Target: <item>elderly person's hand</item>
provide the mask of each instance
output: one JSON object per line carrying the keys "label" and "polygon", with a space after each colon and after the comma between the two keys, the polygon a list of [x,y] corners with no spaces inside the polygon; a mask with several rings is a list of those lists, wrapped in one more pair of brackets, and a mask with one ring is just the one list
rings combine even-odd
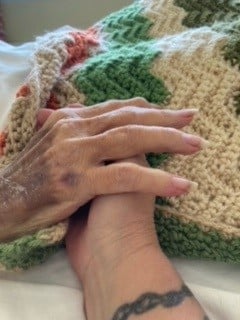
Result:
{"label": "elderly person's hand", "polygon": [[166,172],[129,163],[114,163],[106,166],[105,164],[116,160],[122,159],[149,152],[163,152],[187,154],[192,154],[200,150],[204,141],[198,137],[183,133],[179,129],[190,123],[197,110],[188,110],[176,111],[160,110],[155,106],[142,99],[138,98],[126,101],[111,101],[87,108],[76,107],[68,108],[53,112],[49,117],[49,112],[43,110],[39,115],[40,124],[47,120],[23,151],[10,166],[1,172],[0,181],[0,193],[1,197],[0,212],[0,240],[10,239],[27,232],[51,225],[68,217],[81,206],[99,195],[127,192],[135,192],[148,193],[161,196],[172,196],[181,194],[190,188],[191,182],[177,178]]}

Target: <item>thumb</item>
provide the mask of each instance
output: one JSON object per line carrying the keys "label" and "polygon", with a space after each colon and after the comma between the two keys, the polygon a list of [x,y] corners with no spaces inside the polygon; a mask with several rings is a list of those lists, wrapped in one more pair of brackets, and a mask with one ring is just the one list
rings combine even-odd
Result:
{"label": "thumb", "polygon": [[43,108],[38,111],[37,118],[37,130],[39,130],[44,124],[50,116],[54,111],[54,110]]}

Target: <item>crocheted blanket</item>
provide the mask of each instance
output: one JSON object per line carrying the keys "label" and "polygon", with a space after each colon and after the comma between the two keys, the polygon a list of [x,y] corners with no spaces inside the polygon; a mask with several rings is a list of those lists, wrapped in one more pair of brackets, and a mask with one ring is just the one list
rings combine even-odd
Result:
{"label": "crocheted blanket", "polygon": [[[36,40],[36,50],[32,60],[32,71],[19,91],[13,104],[6,131],[1,134],[0,140],[2,156],[0,160],[1,167],[7,166],[25,146],[34,134],[37,112],[40,107],[61,108],[70,103],[81,103],[87,106],[110,99],[125,99],[141,96],[163,108],[179,109],[184,108],[199,108],[200,113],[187,131],[200,135],[211,142],[210,147],[198,154],[190,157],[184,157],[180,155],[147,155],[151,165],[198,182],[198,189],[186,196],[168,199],[157,199],[155,217],[156,229],[162,247],[169,256],[176,256],[209,259],[240,263],[240,155],[240,123],[238,115],[240,110],[240,2],[227,0],[139,0],[122,10],[107,17],[85,32],[69,28],[69,32],[53,32]],[[0,262],[3,269],[25,269],[46,259],[63,241],[68,225],[65,221],[7,244],[0,245]]]}

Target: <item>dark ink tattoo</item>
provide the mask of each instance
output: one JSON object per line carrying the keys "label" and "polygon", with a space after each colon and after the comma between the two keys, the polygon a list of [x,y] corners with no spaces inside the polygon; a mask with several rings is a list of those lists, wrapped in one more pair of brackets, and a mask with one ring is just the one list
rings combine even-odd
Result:
{"label": "dark ink tattoo", "polygon": [[[185,299],[189,297],[193,297],[192,293],[186,285],[183,285],[180,291],[172,291],[168,293],[162,295],[154,293],[147,293],[140,296],[135,302],[123,305],[117,310],[112,319],[113,320],[127,320],[130,316],[135,315],[141,315],[159,306],[166,308],[171,308],[179,306]],[[205,317],[204,320],[209,320],[208,317]]]}

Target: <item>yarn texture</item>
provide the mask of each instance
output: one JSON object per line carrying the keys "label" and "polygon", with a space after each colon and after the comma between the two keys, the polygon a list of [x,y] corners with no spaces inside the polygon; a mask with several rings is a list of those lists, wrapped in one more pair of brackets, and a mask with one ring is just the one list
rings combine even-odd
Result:
{"label": "yarn texture", "polygon": [[[210,141],[210,147],[193,156],[148,154],[148,160],[150,165],[187,178],[198,183],[198,188],[187,195],[176,198],[163,199],[157,198],[156,203],[155,218],[156,230],[161,246],[169,256],[210,259],[236,263],[240,263],[240,116],[240,2],[227,0],[138,0],[131,5],[105,18],[86,31],[72,29],[49,33],[36,40],[36,48],[32,61],[32,71],[16,95],[5,131],[0,134],[0,168],[6,167],[26,145],[34,134],[35,130],[37,110],[42,107],[58,109],[72,103],[81,103],[87,106],[111,99],[126,99],[141,96],[163,108],[178,110],[184,108],[199,108],[199,114],[186,131],[199,135]],[[62,245],[68,226],[68,220],[17,240],[10,243],[0,244],[0,269],[13,270],[25,269],[42,262]]]}

